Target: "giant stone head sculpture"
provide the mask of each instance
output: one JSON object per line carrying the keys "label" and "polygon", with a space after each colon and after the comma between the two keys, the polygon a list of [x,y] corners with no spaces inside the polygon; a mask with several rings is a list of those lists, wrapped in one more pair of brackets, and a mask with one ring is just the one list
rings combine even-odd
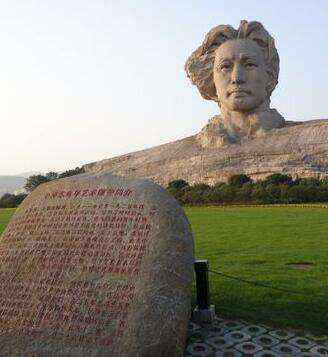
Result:
{"label": "giant stone head sculpture", "polygon": [[284,126],[284,120],[276,110],[270,109],[270,97],[278,82],[279,68],[279,57],[273,39],[260,22],[241,21],[238,31],[229,25],[221,25],[214,28],[207,34],[201,46],[191,54],[186,63],[185,69],[192,83],[196,85],[203,98],[218,102],[221,111],[220,128],[233,140],[238,136],[248,135],[250,132],[257,133],[274,128],[278,128]]}

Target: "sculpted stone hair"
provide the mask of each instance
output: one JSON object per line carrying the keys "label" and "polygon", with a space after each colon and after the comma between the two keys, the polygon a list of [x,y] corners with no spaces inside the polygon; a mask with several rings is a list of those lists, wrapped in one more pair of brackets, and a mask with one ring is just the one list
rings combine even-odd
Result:
{"label": "sculpted stone hair", "polygon": [[264,54],[265,59],[270,80],[268,91],[268,97],[277,85],[279,72],[279,56],[274,43],[274,39],[270,35],[265,29],[261,23],[257,22],[248,22],[244,20],[240,24],[238,31],[229,25],[220,25],[210,30],[206,36],[201,46],[190,55],[185,65],[186,72],[192,83],[197,86],[200,93],[204,99],[218,101],[217,95],[213,79],[213,75],[215,52],[225,41],[236,39],[248,39],[256,42]]}

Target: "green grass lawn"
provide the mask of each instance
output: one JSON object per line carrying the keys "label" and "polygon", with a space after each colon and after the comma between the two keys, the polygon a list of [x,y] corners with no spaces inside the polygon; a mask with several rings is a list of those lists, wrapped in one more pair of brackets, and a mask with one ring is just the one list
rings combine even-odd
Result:
{"label": "green grass lawn", "polygon": [[13,214],[15,210],[16,209],[0,209],[0,235],[4,230],[6,226],[9,221],[10,218]]}
{"label": "green grass lawn", "polygon": [[[218,315],[230,318],[240,318],[275,326],[278,328],[287,327],[310,331],[317,334],[328,332],[328,209],[312,207],[231,207],[225,208],[207,207],[195,208],[185,208],[195,236],[196,259],[209,259],[211,269],[248,280],[255,280],[264,284],[298,292],[298,295],[245,284],[210,273],[210,283],[212,302],[215,306]],[[14,210],[0,210],[0,235],[3,230]],[[302,266],[298,268],[289,264],[312,263],[310,267]]]}
{"label": "green grass lawn", "polygon": [[[318,208],[276,207],[234,207],[226,208],[203,207],[185,209],[195,235],[196,259],[209,259],[211,269],[248,280],[255,280],[267,285],[300,292],[300,294],[291,294],[246,284],[210,273],[210,284],[212,299],[218,314],[226,317],[241,318],[262,322],[279,327],[292,327],[319,333],[328,332],[328,209]],[[307,270],[302,269],[289,265],[293,263],[313,263]]]}

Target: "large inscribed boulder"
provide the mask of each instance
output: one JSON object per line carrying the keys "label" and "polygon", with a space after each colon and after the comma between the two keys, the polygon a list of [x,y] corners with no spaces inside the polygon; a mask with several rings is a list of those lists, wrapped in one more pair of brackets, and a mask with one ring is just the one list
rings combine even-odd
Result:
{"label": "large inscribed boulder", "polygon": [[131,181],[118,178],[108,173],[95,175],[84,174],[44,184],[35,190],[20,206],[3,234],[0,244],[0,344],[1,356],[163,356],[181,356],[184,347],[190,310],[190,286],[193,264],[193,241],[188,222],[180,206],[163,189],[149,181]]}

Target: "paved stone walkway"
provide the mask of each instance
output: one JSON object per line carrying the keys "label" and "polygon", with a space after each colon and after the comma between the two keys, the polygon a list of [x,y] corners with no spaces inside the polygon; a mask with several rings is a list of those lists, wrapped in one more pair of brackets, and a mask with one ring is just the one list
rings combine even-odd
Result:
{"label": "paved stone walkway", "polygon": [[245,356],[268,357],[284,356],[317,357],[328,356],[328,335],[319,337],[308,334],[301,336],[294,332],[282,330],[273,330],[272,328],[262,325],[251,325],[244,321],[234,321],[221,319],[217,317],[213,323],[208,325],[200,326],[192,322],[189,323],[189,335],[188,344],[184,356],[212,357],[225,356],[223,357]]}

